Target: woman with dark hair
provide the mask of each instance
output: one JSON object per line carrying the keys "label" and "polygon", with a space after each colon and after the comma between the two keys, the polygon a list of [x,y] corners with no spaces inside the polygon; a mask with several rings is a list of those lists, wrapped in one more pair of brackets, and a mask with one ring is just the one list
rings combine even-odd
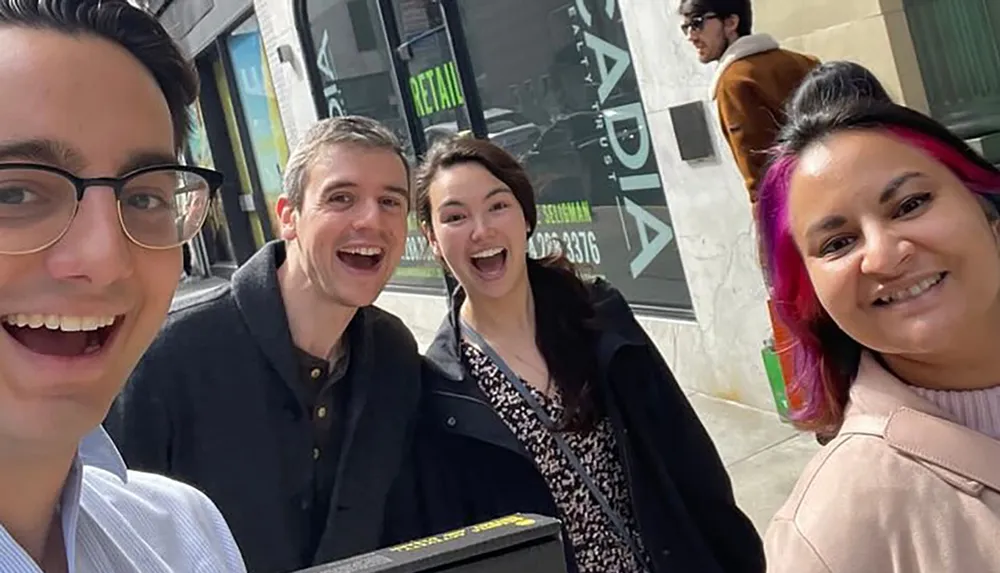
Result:
{"label": "woman with dark hair", "polygon": [[1000,220],[994,201],[1000,186],[1000,172],[937,122],[907,108],[869,99],[840,99],[789,118],[762,186],[760,235],[777,311],[793,334],[796,370],[792,389],[804,398],[793,418],[801,428],[837,434],[809,465],[783,508],[777,513],[764,539],[772,573],[829,573],[871,571],[896,573],[1000,571],[1000,351]]}
{"label": "woman with dark hair", "polygon": [[762,544],[750,521],[735,505],[730,481],[714,447],[668,367],[619,292],[604,280],[584,280],[561,252],[539,259],[528,256],[528,243],[537,221],[533,188],[522,166],[504,150],[484,140],[457,138],[432,148],[417,174],[415,206],[420,223],[437,257],[460,284],[451,297],[451,310],[427,353],[430,412],[448,438],[435,443],[432,464],[440,470],[435,484],[449,503],[430,504],[434,530],[445,530],[521,511],[561,518],[565,528],[570,571],[584,573],[648,572],[665,573],[763,572]]}
{"label": "woman with dark hair", "polygon": [[867,68],[857,63],[844,60],[824,62],[809,72],[786,104],[786,116],[791,117],[819,111],[833,101],[845,98],[856,99],[870,99],[892,104],[892,99],[876,76]]}

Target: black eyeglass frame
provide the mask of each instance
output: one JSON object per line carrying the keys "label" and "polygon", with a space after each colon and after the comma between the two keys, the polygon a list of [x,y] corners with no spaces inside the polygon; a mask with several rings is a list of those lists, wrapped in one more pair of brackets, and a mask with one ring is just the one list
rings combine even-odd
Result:
{"label": "black eyeglass frame", "polygon": [[[209,191],[207,201],[208,205],[216,197],[225,179],[223,173],[207,168],[178,164],[158,164],[140,168],[118,177],[104,177],[82,178],[64,169],[46,164],[23,162],[0,162],[0,172],[20,169],[42,171],[60,176],[72,183],[76,190],[75,202],[72,215],[68,219],[65,227],[57,236],[40,247],[24,251],[6,252],[0,245],[0,254],[9,255],[27,255],[44,251],[60,241],[69,230],[78,212],[79,205],[89,187],[98,186],[109,187],[113,190],[118,206],[118,217],[121,228],[130,241],[141,247],[152,250],[167,250],[181,246],[191,238],[166,246],[150,246],[136,240],[128,230],[123,219],[120,197],[126,185],[135,178],[151,173],[163,171],[178,171],[190,173],[204,179],[208,185]],[[195,236],[208,216],[208,206],[206,206],[202,219],[196,227]]]}
{"label": "black eyeglass frame", "polygon": [[686,37],[691,29],[700,32],[702,31],[707,20],[716,19],[722,19],[721,16],[713,12],[706,12],[706,13],[690,16],[686,21],[682,23],[680,27],[683,35]]}

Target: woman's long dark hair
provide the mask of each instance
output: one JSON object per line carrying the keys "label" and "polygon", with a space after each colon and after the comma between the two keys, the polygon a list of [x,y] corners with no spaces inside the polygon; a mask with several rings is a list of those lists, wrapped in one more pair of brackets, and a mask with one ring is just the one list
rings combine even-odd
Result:
{"label": "woman's long dark hair", "polygon": [[[533,296],[536,328],[535,343],[547,366],[551,378],[562,396],[565,413],[560,422],[559,430],[585,432],[593,428],[602,413],[598,397],[594,391],[593,378],[597,372],[595,311],[589,290],[581,278],[577,267],[559,250],[543,258],[527,258],[527,274]],[[537,218],[534,189],[526,172],[517,160],[504,150],[488,141],[465,137],[457,137],[436,144],[428,153],[417,171],[414,202],[419,223],[429,232],[433,230],[429,190],[432,182],[441,171],[460,164],[473,163],[480,165],[510,188],[521,208],[528,224],[529,238],[535,229]]]}

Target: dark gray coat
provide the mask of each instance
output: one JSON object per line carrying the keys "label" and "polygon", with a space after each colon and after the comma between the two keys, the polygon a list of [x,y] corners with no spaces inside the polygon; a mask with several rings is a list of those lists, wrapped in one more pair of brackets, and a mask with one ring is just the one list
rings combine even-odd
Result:
{"label": "dark gray coat", "polygon": [[[313,428],[293,390],[299,372],[275,271],[285,257],[283,242],[268,244],[232,276],[232,282],[177,307],[114,404],[105,424],[131,468],[170,475],[199,487],[219,506],[234,534],[251,573],[282,573],[376,549],[422,532],[411,529],[397,535],[392,528],[408,519],[389,515],[404,508],[390,501],[409,447],[420,391],[420,360],[412,334],[398,318],[373,307],[361,308],[348,328],[351,353],[348,375],[353,389],[327,524],[323,532],[311,532],[307,499],[313,485]],[[320,539],[318,549],[311,554],[307,540],[315,533]]]}

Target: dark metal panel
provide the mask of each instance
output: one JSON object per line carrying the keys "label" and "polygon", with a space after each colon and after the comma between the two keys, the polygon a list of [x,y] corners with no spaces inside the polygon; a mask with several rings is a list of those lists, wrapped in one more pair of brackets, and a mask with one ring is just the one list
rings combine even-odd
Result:
{"label": "dark metal panel", "polygon": [[461,18],[458,7],[454,0],[440,0],[440,7],[453,54],[465,100],[465,107],[472,133],[478,138],[488,139],[488,127],[484,116],[481,98],[475,80],[475,75]]}
{"label": "dark metal panel", "polygon": [[410,77],[408,67],[401,59],[395,48],[401,44],[401,39],[395,17],[391,0],[378,0],[379,15],[392,63],[393,76],[396,82],[397,90],[405,115],[415,158],[421,158],[426,150],[426,140],[421,123],[416,112],[415,104],[409,86]]}

